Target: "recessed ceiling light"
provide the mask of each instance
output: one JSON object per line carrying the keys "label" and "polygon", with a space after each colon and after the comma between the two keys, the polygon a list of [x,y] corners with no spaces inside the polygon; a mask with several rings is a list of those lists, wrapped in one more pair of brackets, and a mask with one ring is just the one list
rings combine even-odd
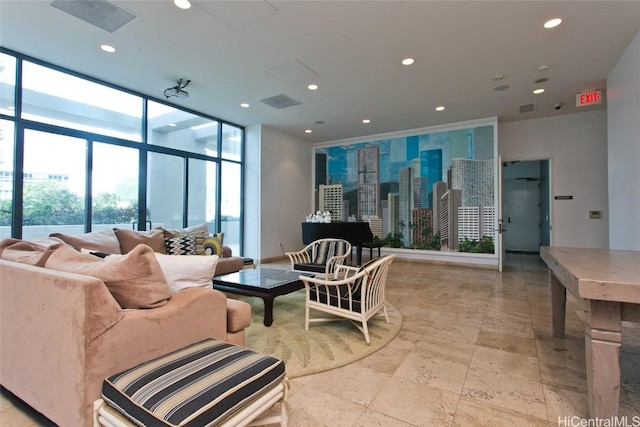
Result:
{"label": "recessed ceiling light", "polygon": [[305,133],[309,134],[313,132],[311,131],[313,130],[307,129],[306,128]]}
{"label": "recessed ceiling light", "polygon": [[402,60],[402,64],[405,65],[411,65],[416,61],[412,58],[406,58]]}
{"label": "recessed ceiling light", "polygon": [[534,90],[533,89],[533,94],[541,94],[545,92],[545,89],[541,88],[539,88]]}
{"label": "recessed ceiling light", "polygon": [[110,53],[114,53],[116,50],[113,46],[105,44],[103,44],[99,47],[104,51]]}
{"label": "recessed ceiling light", "polygon": [[562,21],[563,20],[559,18],[555,18],[549,20],[544,23],[544,28],[550,29],[551,28],[557,27]]}
{"label": "recessed ceiling light", "polygon": [[550,69],[549,65],[542,65],[538,67],[538,70],[541,71],[546,71]]}
{"label": "recessed ceiling light", "polygon": [[178,125],[175,123],[169,123],[168,126],[171,127],[175,127]]}
{"label": "recessed ceiling light", "polygon": [[368,124],[372,121],[369,119],[363,119],[362,122],[364,124]]}
{"label": "recessed ceiling light", "polygon": [[174,0],[174,5],[181,9],[189,9],[191,6],[191,4],[189,0]]}
{"label": "recessed ceiling light", "polygon": [[243,108],[249,108],[250,106],[250,104],[246,103],[242,103],[239,105]]}
{"label": "recessed ceiling light", "polygon": [[434,109],[437,111],[441,111],[445,110],[445,107],[443,106],[438,106]]}
{"label": "recessed ceiling light", "polygon": [[316,90],[318,89],[318,85],[316,84],[309,84],[308,87],[309,90]]}
{"label": "recessed ceiling light", "polygon": [[493,76],[493,80],[496,81],[497,81],[501,80],[505,78],[505,75],[503,74],[497,74]]}

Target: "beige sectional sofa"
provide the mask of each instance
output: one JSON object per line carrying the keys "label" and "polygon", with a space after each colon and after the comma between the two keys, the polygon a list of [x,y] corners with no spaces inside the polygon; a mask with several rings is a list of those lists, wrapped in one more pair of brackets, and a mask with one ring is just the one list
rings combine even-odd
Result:
{"label": "beige sectional sofa", "polygon": [[[159,257],[150,246],[143,243],[126,254],[100,259],[93,255],[72,249],[72,245],[53,238],[27,242],[6,238],[0,244],[0,384],[58,425],[74,427],[92,425],[92,402],[100,396],[102,380],[113,374],[192,343],[211,337],[225,340],[240,345],[244,345],[244,330],[251,322],[251,307],[243,302],[226,298],[222,293],[196,283],[193,287],[185,286],[182,276],[182,290],[169,289],[163,278],[158,279]],[[178,275],[193,274],[195,283],[206,279],[207,271],[189,266],[188,258],[212,269],[217,257],[180,257],[182,267]],[[127,306],[146,305],[153,308],[131,308]],[[84,243],[91,239],[100,240],[100,236],[89,236]]]}

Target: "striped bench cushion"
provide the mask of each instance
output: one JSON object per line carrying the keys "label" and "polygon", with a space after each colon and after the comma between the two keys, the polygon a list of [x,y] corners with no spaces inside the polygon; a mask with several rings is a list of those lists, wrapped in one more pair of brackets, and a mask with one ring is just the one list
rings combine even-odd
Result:
{"label": "striped bench cushion", "polygon": [[259,354],[245,348],[214,339],[207,339],[145,363],[110,377],[103,382],[102,396],[107,403],[137,424],[143,426],[204,426],[220,424],[279,384],[285,376],[285,363],[276,358]]}

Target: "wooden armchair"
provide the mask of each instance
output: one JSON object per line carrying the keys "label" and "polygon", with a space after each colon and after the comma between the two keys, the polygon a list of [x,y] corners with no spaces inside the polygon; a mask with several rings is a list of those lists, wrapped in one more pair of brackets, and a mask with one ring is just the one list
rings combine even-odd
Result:
{"label": "wooden armchair", "polygon": [[339,265],[343,265],[347,257],[351,252],[351,244],[346,240],[334,238],[325,238],[314,241],[300,251],[294,252],[285,252],[290,259],[292,271],[311,273],[327,278],[333,275],[335,268]]}
{"label": "wooden armchair", "polygon": [[[386,322],[390,324],[385,303],[385,287],[388,270],[396,255],[388,255],[370,261],[359,268],[342,265],[336,267],[333,280],[328,280],[310,277],[300,276],[300,280],[304,283],[306,291],[305,322],[305,330],[308,331],[309,323],[342,320],[350,320],[364,335],[366,341],[369,345],[370,341],[367,321],[377,314],[383,315]],[[320,317],[310,318],[311,309],[333,315],[329,317]]]}

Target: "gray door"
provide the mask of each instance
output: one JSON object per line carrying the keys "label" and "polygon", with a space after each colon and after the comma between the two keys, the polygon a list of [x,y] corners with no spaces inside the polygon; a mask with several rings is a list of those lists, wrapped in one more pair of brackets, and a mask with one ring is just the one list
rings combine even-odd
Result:
{"label": "gray door", "polygon": [[536,179],[519,178],[521,179],[509,179],[504,181],[504,203],[505,215],[504,219],[505,249],[508,251],[538,252],[540,244],[540,196],[539,181]]}

